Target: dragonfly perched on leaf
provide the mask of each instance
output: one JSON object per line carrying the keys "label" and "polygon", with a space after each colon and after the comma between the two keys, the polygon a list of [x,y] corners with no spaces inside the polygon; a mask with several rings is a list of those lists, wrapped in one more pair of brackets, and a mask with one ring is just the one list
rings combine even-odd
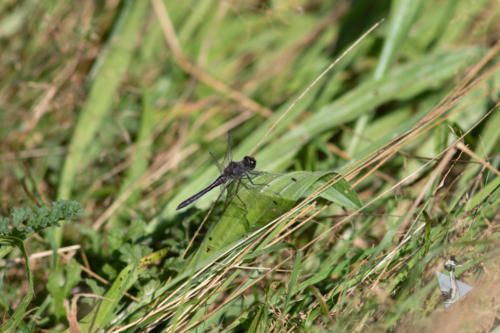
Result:
{"label": "dragonfly perched on leaf", "polygon": [[[234,162],[232,158],[230,136],[228,137],[226,153],[222,166],[211,152],[210,155],[219,170],[219,176],[210,184],[195,194],[178,204],[176,210],[182,209],[190,205],[214,189],[220,187],[221,191],[215,202],[219,201],[223,194],[226,194],[224,208],[233,203],[248,212],[249,207],[248,200],[249,195],[241,196],[241,191],[253,193],[253,198],[268,198],[277,203],[283,199],[294,202],[326,181],[317,182],[321,177],[335,173],[331,170],[318,172],[301,171],[282,174],[275,174],[255,170],[258,161],[252,156],[244,156],[242,160]],[[359,207],[359,200],[346,181],[342,179],[336,186],[339,190],[329,189],[320,195],[326,199],[350,207]],[[313,186],[315,182],[317,186]]]}
{"label": "dragonfly perched on leaf", "polygon": [[179,210],[189,205],[216,187],[223,185],[225,190],[235,183],[236,187],[234,195],[239,199],[242,204],[246,207],[245,203],[241,199],[238,195],[238,192],[241,185],[248,186],[241,180],[246,179],[253,185],[255,185],[250,176],[257,175],[258,173],[252,170],[256,167],[256,160],[250,156],[246,156],[239,162],[232,161],[223,169],[218,165],[220,170],[222,170],[221,175],[217,179],[204,189],[185,200],[178,205],[176,209]]}
{"label": "dragonfly perched on leaf", "polygon": [[242,186],[249,190],[249,184],[253,187],[267,185],[265,184],[257,184],[251,179],[263,173],[254,170],[257,164],[256,159],[250,156],[244,156],[241,161],[233,161],[230,146],[230,136],[228,136],[228,141],[225,158],[223,163],[225,167],[219,163],[211,152],[210,155],[217,166],[219,170],[220,174],[212,183],[197,193],[183,201],[177,206],[176,210],[179,210],[189,205],[217,187],[222,187],[221,193],[215,202],[217,202],[223,193],[226,193],[226,202],[225,207],[236,197],[244,208],[247,211],[247,205],[238,194]]}
{"label": "dragonfly perched on leaf", "polygon": [[298,171],[278,174],[256,171],[257,161],[253,156],[246,156],[240,161],[233,162],[228,144],[225,160],[224,167],[211,155],[220,172],[219,176],[209,185],[180,203],[176,209],[181,209],[188,206],[215,188],[220,187],[222,191],[216,201],[217,203],[225,192],[227,197],[222,208],[223,213],[208,234],[205,242],[200,249],[204,256],[209,254],[213,251],[241,238],[250,232],[264,225],[278,217],[293,207],[298,201],[324,185],[333,177],[337,177],[335,184],[325,187],[319,196],[328,201],[350,208],[358,208],[361,204],[356,194],[345,180],[332,170],[311,172],[307,171]]}

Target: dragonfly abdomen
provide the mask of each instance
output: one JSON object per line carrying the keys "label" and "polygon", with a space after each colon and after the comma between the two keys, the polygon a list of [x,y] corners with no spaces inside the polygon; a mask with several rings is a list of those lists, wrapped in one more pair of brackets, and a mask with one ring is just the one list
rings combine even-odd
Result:
{"label": "dragonfly abdomen", "polygon": [[193,202],[214,188],[220,185],[225,183],[227,181],[227,177],[224,175],[220,175],[214,182],[207,187],[202,190],[179,204],[175,210],[179,210],[185,207]]}

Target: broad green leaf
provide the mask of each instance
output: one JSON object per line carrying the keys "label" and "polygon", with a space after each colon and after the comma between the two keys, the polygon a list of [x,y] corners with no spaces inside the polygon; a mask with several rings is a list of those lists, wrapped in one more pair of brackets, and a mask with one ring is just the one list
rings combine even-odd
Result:
{"label": "broad green leaf", "polygon": [[[280,175],[264,174],[255,177],[253,181],[256,184],[268,184],[266,185],[256,185],[240,186],[238,197],[234,196],[221,218],[208,233],[194,258],[198,261],[204,259],[215,252],[240,239],[277,218],[293,207],[298,200],[305,197],[313,191],[325,184],[326,180],[331,178],[335,173],[331,171],[323,172],[314,172],[299,171]],[[355,193],[344,179],[340,179],[335,183],[327,188],[320,196],[334,203],[351,207],[358,207],[360,202]],[[230,192],[236,190],[232,188]]]}

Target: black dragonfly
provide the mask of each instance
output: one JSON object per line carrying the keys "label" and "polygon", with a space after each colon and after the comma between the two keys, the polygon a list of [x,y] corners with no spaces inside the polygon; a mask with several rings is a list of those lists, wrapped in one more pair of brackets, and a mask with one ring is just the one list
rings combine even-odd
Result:
{"label": "black dragonfly", "polygon": [[257,175],[261,172],[252,171],[256,168],[256,159],[250,156],[246,156],[240,161],[230,161],[228,165],[223,169],[218,163],[215,158],[211,155],[217,164],[221,173],[221,174],[215,181],[205,188],[182,202],[177,206],[176,210],[179,210],[189,205],[216,187],[223,185],[224,187],[223,191],[227,189],[235,183],[236,188],[234,193],[246,209],[246,205],[237,194],[241,184],[242,185],[247,188],[247,186],[242,180],[248,180],[252,185],[256,185],[251,179],[250,175]]}

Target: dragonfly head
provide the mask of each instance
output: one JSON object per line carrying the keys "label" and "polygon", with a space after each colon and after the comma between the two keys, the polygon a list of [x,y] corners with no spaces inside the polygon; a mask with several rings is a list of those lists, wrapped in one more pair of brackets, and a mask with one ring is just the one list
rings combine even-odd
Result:
{"label": "dragonfly head", "polygon": [[256,161],[253,157],[249,156],[245,156],[243,159],[243,162],[245,166],[252,170],[254,169],[256,165]]}

